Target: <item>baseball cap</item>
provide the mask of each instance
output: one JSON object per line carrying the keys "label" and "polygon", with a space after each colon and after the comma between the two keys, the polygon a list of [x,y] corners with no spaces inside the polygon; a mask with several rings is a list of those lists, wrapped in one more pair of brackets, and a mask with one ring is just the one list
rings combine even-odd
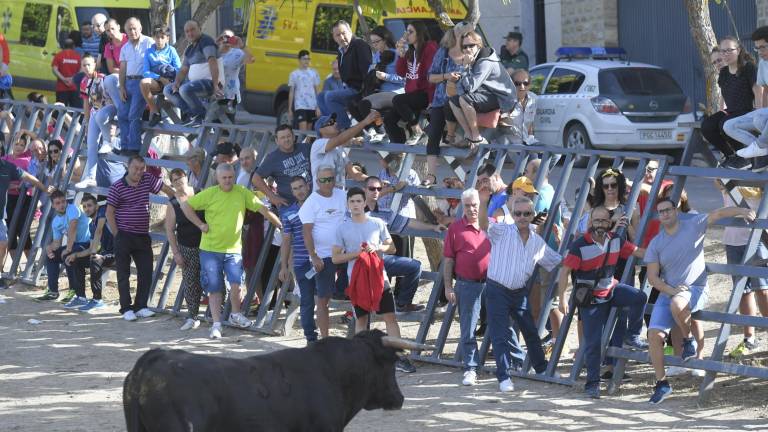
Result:
{"label": "baseball cap", "polygon": [[521,176],[516,179],[513,183],[512,189],[520,189],[527,193],[534,193],[538,194],[538,192],[535,188],[533,183],[527,176]]}
{"label": "baseball cap", "polygon": [[329,115],[322,116],[316,120],[315,125],[315,130],[319,136],[320,135],[320,131],[323,127],[331,125],[328,123],[335,123],[336,119],[336,113],[333,113]]}
{"label": "baseball cap", "polygon": [[503,39],[508,40],[513,39],[522,42],[523,37],[521,33],[519,32],[512,31],[507,34],[507,36]]}

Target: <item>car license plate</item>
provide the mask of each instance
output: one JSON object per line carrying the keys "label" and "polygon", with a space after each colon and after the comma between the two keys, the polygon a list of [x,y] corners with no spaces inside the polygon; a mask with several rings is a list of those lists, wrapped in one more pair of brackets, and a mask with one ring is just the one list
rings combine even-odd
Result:
{"label": "car license plate", "polygon": [[650,130],[639,130],[639,135],[641,140],[649,141],[662,140],[668,140],[672,139],[672,129],[652,129]]}

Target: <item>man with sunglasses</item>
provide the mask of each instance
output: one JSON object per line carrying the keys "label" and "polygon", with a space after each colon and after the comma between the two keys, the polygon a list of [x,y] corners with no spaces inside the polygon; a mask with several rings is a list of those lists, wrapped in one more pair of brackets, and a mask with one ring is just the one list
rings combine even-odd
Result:
{"label": "man with sunglasses", "polygon": [[[563,262],[558,283],[559,310],[564,316],[568,313],[569,299],[564,296],[571,276],[577,281],[581,280],[593,282],[592,294],[593,298],[589,306],[580,306],[579,311],[583,324],[584,349],[587,372],[585,391],[587,397],[598,399],[600,395],[600,356],[601,340],[611,307],[628,308],[629,326],[616,325],[610,342],[611,346],[621,346],[626,332],[639,333],[643,324],[643,315],[646,296],[643,292],[631,286],[618,282],[614,276],[616,266],[620,258],[627,259],[633,255],[639,258],[644,257],[646,251],[625,240],[625,236],[617,236],[611,230],[612,222],[609,211],[603,206],[593,208],[590,214],[590,226],[587,233],[573,242]],[[620,224],[626,226],[627,219],[622,217]]]}
{"label": "man with sunglasses", "polygon": [[488,327],[497,367],[496,375],[501,393],[515,390],[508,370],[513,366],[510,350],[516,342],[510,324],[510,316],[518,325],[525,340],[531,364],[537,373],[543,373],[546,369],[547,363],[540,338],[528,304],[528,281],[539,264],[549,271],[553,271],[563,258],[546,244],[545,240],[531,229],[531,223],[535,215],[533,202],[526,197],[516,198],[513,203],[512,214],[515,224],[497,223],[495,219],[489,221],[487,205],[490,195],[485,191],[480,193],[479,227],[486,232],[491,245],[490,260],[485,287]]}
{"label": "man with sunglasses", "polygon": [[353,180],[364,181],[367,176],[355,170],[347,170],[348,154],[343,147],[353,143],[353,138],[357,137],[365,127],[373,123],[380,115],[377,111],[372,110],[363,120],[341,132],[337,123],[337,117],[335,113],[320,117],[315,124],[315,130],[320,137],[312,143],[310,155],[310,163],[312,174],[312,178],[316,178],[318,166],[332,166],[335,170],[335,186],[344,190],[347,171]]}

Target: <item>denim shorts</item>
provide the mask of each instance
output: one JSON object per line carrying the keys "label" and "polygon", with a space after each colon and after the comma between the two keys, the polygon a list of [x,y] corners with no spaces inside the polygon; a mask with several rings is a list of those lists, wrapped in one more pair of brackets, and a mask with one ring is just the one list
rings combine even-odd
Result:
{"label": "denim shorts", "polygon": [[[728,264],[740,264],[747,247],[746,245],[740,246],[725,245],[726,256]],[[768,289],[768,279],[764,278],[749,277],[744,289],[745,294],[755,291],[765,290]],[[768,250],[764,245],[760,244],[753,258],[763,259],[768,258]],[[734,287],[741,277],[734,275],[732,278]],[[747,265],[751,265],[748,262]]]}
{"label": "denim shorts", "polygon": [[319,298],[330,298],[336,290],[336,277],[337,265],[333,263],[331,257],[322,259],[324,266],[323,271],[317,272],[314,278],[315,282],[315,296]]}
{"label": "denim shorts", "polygon": [[0,218],[0,242],[7,242],[8,240],[8,231],[5,219],[4,218]]}
{"label": "denim shorts", "polygon": [[[667,333],[676,325],[670,307],[670,303],[671,299],[669,295],[663,293],[658,296],[652,312],[648,328],[653,329],[661,330]],[[705,307],[708,300],[707,286],[691,286],[689,290],[679,295],[687,298],[689,307],[692,313],[701,310]]]}
{"label": "denim shorts", "polygon": [[200,250],[200,272],[201,284],[204,290],[208,293],[214,293],[223,292],[225,287],[224,282],[224,275],[229,284],[243,284],[243,271],[242,258],[241,254],[235,253],[220,253]]}

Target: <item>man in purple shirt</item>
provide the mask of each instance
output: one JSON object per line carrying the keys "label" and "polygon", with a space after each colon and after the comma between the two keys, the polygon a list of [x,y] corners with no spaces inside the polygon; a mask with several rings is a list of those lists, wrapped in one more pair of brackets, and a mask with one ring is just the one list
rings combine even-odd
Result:
{"label": "man in purple shirt", "polygon": [[[133,156],[129,159],[127,174],[109,188],[106,215],[109,228],[114,235],[114,245],[120,304],[120,312],[126,321],[134,321],[139,317],[143,318],[155,315],[147,306],[151,283],[153,256],[151,241],[149,234],[149,194],[156,194],[161,190],[170,197],[174,196],[174,191],[162,182],[160,178],[146,172],[146,164],[142,156]],[[135,301],[132,302],[129,282],[131,258],[134,262],[137,270],[137,285]]]}

